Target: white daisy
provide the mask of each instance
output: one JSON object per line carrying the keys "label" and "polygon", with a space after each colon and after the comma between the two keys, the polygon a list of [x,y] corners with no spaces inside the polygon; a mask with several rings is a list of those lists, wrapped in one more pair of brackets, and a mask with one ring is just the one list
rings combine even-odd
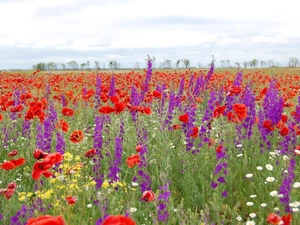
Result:
{"label": "white daisy", "polygon": [[272,171],[273,170],[273,166],[271,164],[267,164],[266,167],[267,170]]}
{"label": "white daisy", "polygon": [[274,182],[275,180],[275,178],[273,177],[267,177],[266,180],[268,182]]}

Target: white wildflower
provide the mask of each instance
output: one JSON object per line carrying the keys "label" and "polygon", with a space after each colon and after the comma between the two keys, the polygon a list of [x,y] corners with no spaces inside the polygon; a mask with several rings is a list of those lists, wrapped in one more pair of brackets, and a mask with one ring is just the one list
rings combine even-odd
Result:
{"label": "white wildflower", "polygon": [[300,188],[300,182],[296,182],[293,184],[293,188]]}
{"label": "white wildflower", "polygon": [[263,208],[267,206],[267,204],[265,203],[261,203],[261,207],[263,207]]}
{"label": "white wildflower", "polygon": [[267,177],[266,180],[268,182],[274,182],[275,180],[275,178],[273,177]]}
{"label": "white wildflower", "polygon": [[299,212],[299,208],[292,208],[292,211],[295,212]]}
{"label": "white wildflower", "polygon": [[130,210],[130,212],[136,212],[137,210],[137,208],[131,207]]}
{"label": "white wildflower", "polygon": [[272,171],[273,170],[273,166],[269,164],[267,164],[266,167],[267,170]]}
{"label": "white wildflower", "polygon": [[257,168],[256,166],[257,170],[261,171],[263,168],[262,166],[257,166]]}
{"label": "white wildflower", "polygon": [[246,178],[252,178],[253,176],[253,174],[246,174]]}
{"label": "white wildflower", "polygon": [[270,194],[273,198],[274,197],[278,195],[278,191],[274,190],[275,191],[271,191]]}

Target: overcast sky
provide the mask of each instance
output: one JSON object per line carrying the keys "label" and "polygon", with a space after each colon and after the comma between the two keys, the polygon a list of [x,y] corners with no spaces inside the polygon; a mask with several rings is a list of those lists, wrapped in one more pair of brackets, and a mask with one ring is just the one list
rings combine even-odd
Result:
{"label": "overcast sky", "polygon": [[232,64],[254,59],[263,60],[271,59],[285,66],[290,56],[300,58],[300,15],[297,0],[287,0],[283,1],[273,0],[254,0],[248,1],[238,0],[208,0],[204,1],[188,0],[55,0],[48,1],[34,0],[0,0],[0,69],[26,69],[39,62],[47,62],[51,61],[65,63],[74,60],[80,64],[90,60],[92,67],[95,60],[99,61],[107,67],[110,60],[115,60],[121,63],[121,67],[133,67],[136,62],[140,62],[140,67],[144,67],[147,54],[156,57],[156,67],[165,59],[171,59],[174,65],[177,59],[189,58],[193,66],[197,66],[200,61],[203,66],[207,66],[213,54],[218,65],[221,60],[230,60]]}

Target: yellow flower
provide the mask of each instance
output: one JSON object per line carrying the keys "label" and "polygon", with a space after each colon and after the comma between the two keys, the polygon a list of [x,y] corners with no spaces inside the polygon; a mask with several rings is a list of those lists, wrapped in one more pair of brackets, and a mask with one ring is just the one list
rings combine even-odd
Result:
{"label": "yellow flower", "polygon": [[17,199],[21,202],[22,202],[26,200],[26,197],[25,196],[21,196]]}
{"label": "yellow flower", "polygon": [[71,184],[70,186],[69,184],[69,189],[78,190],[80,188],[76,185],[78,184]]}
{"label": "yellow flower", "polygon": [[42,199],[50,199],[51,195],[54,193],[52,189],[47,190],[44,194],[38,194],[38,198],[39,197]]}
{"label": "yellow flower", "polygon": [[26,200],[26,192],[20,192],[18,194],[19,196],[18,200],[21,201],[21,202]]}
{"label": "yellow flower", "polygon": [[50,178],[49,181],[50,179],[50,183],[55,183],[56,182],[56,178]]}
{"label": "yellow flower", "polygon": [[106,189],[109,187],[109,182],[106,180],[105,180],[102,185],[103,188]]}
{"label": "yellow flower", "polygon": [[61,189],[65,189],[65,185],[62,185],[57,188]]}
{"label": "yellow flower", "polygon": [[64,160],[67,161],[71,161],[73,159],[73,155],[71,153],[67,152],[65,152],[64,155]]}
{"label": "yellow flower", "polygon": [[60,205],[60,200],[57,200],[53,206],[56,207]]}

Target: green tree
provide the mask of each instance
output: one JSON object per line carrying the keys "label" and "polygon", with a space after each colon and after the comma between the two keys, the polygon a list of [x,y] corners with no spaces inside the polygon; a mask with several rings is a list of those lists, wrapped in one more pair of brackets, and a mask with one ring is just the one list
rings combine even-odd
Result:
{"label": "green tree", "polygon": [[41,62],[33,66],[34,69],[39,70],[41,71],[46,70],[47,64],[43,62]]}
{"label": "green tree", "polygon": [[257,68],[256,67],[258,63],[258,60],[256,59],[252,59],[254,60],[250,61],[251,66],[253,66],[253,68]]}
{"label": "green tree", "polygon": [[75,61],[71,61],[67,63],[69,69],[73,70],[77,70],[78,68],[78,63]]}

